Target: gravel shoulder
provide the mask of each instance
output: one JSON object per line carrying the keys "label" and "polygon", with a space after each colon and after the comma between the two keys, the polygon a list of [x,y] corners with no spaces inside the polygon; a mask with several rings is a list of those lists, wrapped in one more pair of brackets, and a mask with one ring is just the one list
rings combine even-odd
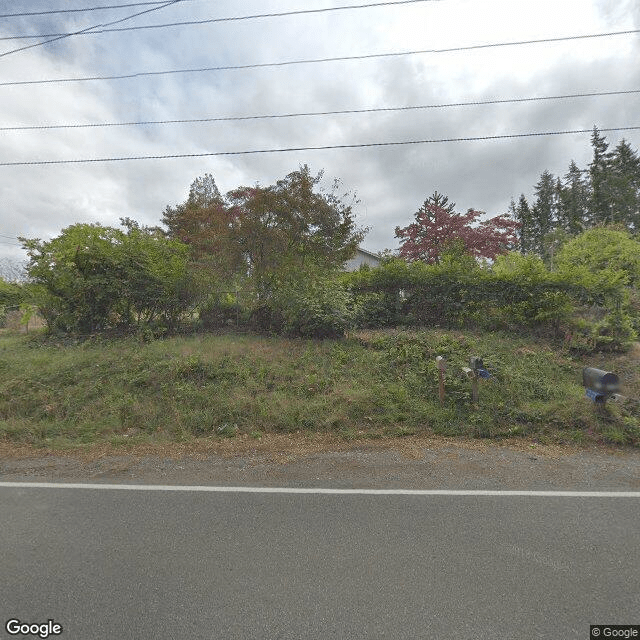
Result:
{"label": "gravel shoulder", "polygon": [[40,481],[196,485],[361,488],[543,490],[605,490],[636,491],[640,489],[640,451],[593,448],[584,449],[520,441],[500,443],[471,440],[467,441],[419,436],[382,440],[346,442],[334,436],[301,434],[281,435],[274,434],[257,441],[245,436],[227,440],[200,441],[187,444],[147,444],[128,447],[94,446],[82,450],[45,452],[41,450],[0,444],[0,481]]}

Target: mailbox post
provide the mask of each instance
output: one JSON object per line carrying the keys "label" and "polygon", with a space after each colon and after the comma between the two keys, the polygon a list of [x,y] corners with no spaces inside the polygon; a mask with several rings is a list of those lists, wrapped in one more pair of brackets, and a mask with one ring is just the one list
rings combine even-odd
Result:
{"label": "mailbox post", "polygon": [[471,380],[472,389],[471,398],[473,404],[477,404],[479,397],[479,391],[478,382],[479,378],[488,378],[492,375],[486,370],[482,359],[478,357],[472,356],[469,361],[470,367],[463,367],[463,371],[467,377]]}
{"label": "mailbox post", "polygon": [[444,378],[444,374],[446,370],[446,359],[442,356],[436,356],[436,364],[438,369],[439,377],[439,395],[440,405],[443,406],[445,397]]}

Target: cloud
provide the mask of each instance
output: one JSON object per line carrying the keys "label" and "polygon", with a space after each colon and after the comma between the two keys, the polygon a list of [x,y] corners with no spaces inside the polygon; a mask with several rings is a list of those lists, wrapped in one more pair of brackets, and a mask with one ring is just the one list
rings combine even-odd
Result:
{"label": "cloud", "polygon": [[[0,126],[64,123],[110,122],[267,114],[429,104],[638,88],[640,79],[637,36],[620,36],[602,39],[389,58],[213,72],[140,77],[115,81],[0,87]],[[94,221],[116,225],[122,215],[157,224],[166,205],[183,201],[194,178],[212,172],[223,193],[243,184],[270,184],[304,163],[339,179],[362,200],[356,209],[361,223],[372,228],[364,244],[372,250],[395,247],[394,226],[407,224],[426,197],[436,189],[448,195],[462,212],[473,206],[494,215],[505,212],[512,197],[531,193],[543,169],[562,176],[572,158],[583,167],[590,159],[589,135],[566,136],[164,160],[50,166],[0,167],[1,234],[51,237],[73,222]],[[281,18],[75,37],[0,59],[10,80],[116,74],[451,47],[637,28],[640,16],[636,3],[593,0],[491,1],[451,0]],[[223,122],[2,133],[0,147],[3,161],[176,154],[492,135],[582,128],[638,125],[639,95],[375,113]],[[293,9],[297,4],[248,1],[241,3],[186,2],[125,24],[144,24]],[[132,12],[126,11],[58,15],[43,19],[5,20],[0,35],[80,28]],[[15,1],[16,10],[50,8],[46,1]],[[623,134],[636,149],[640,144],[640,131]],[[15,251],[8,245],[0,245],[0,257]],[[317,6],[339,5],[337,0],[318,2]],[[609,134],[614,145],[623,135]],[[4,43],[5,50],[16,46],[16,42]]]}

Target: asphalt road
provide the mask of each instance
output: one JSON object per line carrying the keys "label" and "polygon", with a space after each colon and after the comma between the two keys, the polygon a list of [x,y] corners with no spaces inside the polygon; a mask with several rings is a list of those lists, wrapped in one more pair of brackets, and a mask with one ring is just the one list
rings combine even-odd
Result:
{"label": "asphalt road", "polygon": [[580,497],[492,495],[359,495],[26,488],[0,486],[0,561],[2,637],[15,638],[3,629],[10,617],[32,624],[52,619],[64,628],[60,638],[84,640],[323,638],[462,639],[589,639],[589,624],[640,624],[640,497]]}

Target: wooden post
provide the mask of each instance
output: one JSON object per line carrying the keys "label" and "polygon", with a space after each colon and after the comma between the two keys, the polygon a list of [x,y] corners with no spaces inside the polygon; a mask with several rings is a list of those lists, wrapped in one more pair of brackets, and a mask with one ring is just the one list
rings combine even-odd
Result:
{"label": "wooden post", "polygon": [[440,405],[443,406],[444,404],[445,397],[444,378],[444,374],[446,370],[446,359],[441,356],[436,356],[436,363],[438,368],[439,378],[439,397]]}
{"label": "wooden post", "polygon": [[467,367],[463,367],[462,369],[464,373],[471,381],[472,392],[471,393],[471,399],[472,407],[478,403],[479,394],[478,379],[478,375],[477,371],[471,368]]}
{"label": "wooden post", "polygon": [[471,379],[472,387],[472,396],[471,398],[474,405],[478,403],[479,397],[478,376],[476,372]]}

